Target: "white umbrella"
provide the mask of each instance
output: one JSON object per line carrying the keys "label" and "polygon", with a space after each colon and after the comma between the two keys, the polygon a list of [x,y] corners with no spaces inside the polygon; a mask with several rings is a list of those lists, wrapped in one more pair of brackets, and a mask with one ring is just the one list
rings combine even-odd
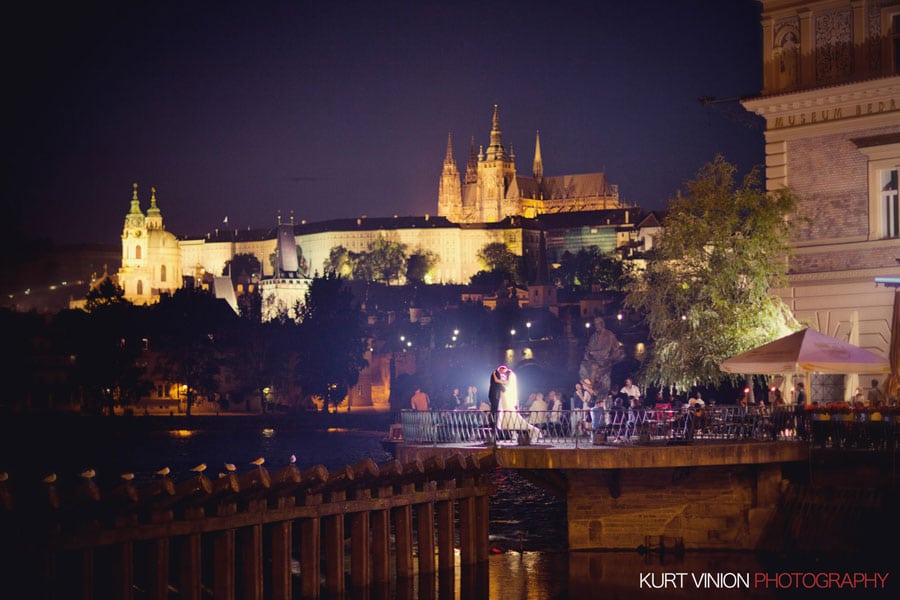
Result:
{"label": "white umbrella", "polygon": [[889,359],[854,345],[806,328],[728,359],[720,363],[720,369],[726,372],[738,374],[767,374],[792,372],[811,373],[864,373],[868,374],[883,373],[891,373]]}

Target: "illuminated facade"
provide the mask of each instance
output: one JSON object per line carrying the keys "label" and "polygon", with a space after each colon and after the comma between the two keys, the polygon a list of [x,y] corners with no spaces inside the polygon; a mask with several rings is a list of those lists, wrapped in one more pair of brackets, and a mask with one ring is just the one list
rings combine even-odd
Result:
{"label": "illuminated facade", "polygon": [[119,286],[123,288],[125,298],[135,304],[149,304],[158,301],[161,294],[172,293],[182,285],[182,253],[176,236],[164,229],[162,216],[157,204],[155,187],[151,189],[150,205],[145,215],[141,210],[138,195],[138,184],[134,183],[130,211],[126,214],[122,235],[122,264],[117,275]]}
{"label": "illuminated facade", "polygon": [[517,173],[514,152],[503,145],[498,108],[495,104],[489,145],[486,150],[482,146],[476,155],[474,137],[471,143],[465,174],[462,178],[453,153],[452,137],[448,137],[446,153],[439,182],[438,215],[456,223],[490,223],[517,216],[535,218],[545,214],[564,212],[591,211],[620,208],[617,186],[608,183],[604,173],[594,173],[544,177],[539,133],[536,137],[532,173],[530,177]]}
{"label": "illuminated facade", "polygon": [[764,87],[760,95],[743,101],[745,108],[765,118],[767,188],[773,190],[789,185],[802,199],[797,211],[789,220],[794,251],[789,263],[788,287],[779,291],[800,321],[826,333],[888,356],[893,290],[875,285],[875,277],[897,275],[900,270],[900,210],[897,187],[900,152],[900,0],[761,0],[762,14]]}

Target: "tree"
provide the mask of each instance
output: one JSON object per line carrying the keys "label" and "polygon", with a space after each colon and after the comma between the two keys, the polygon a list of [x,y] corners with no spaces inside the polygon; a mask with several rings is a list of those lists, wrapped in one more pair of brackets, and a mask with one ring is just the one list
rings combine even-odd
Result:
{"label": "tree", "polygon": [[226,261],[222,275],[230,276],[233,283],[235,285],[242,281],[246,281],[260,278],[262,274],[262,268],[259,260],[254,254],[248,253],[239,253],[234,255],[231,259]]}
{"label": "tree", "polygon": [[399,279],[401,273],[405,270],[407,258],[406,252],[407,246],[401,243],[390,241],[380,235],[370,246],[369,251],[362,255],[357,262],[354,274],[355,278],[383,282],[388,284]]}
{"label": "tree", "polygon": [[621,291],[627,285],[631,277],[630,267],[616,255],[603,252],[597,245],[586,247],[573,254],[567,250],[560,258],[559,267],[555,269],[553,275],[559,286],[589,291],[596,285],[605,290]]}
{"label": "tree", "polygon": [[313,279],[301,309],[300,344],[302,357],[296,364],[299,382],[307,396],[318,395],[328,403],[329,399],[337,400],[343,396],[347,389],[358,381],[359,373],[367,364],[363,355],[366,348],[362,322],[363,314],[354,303],[352,294],[341,278],[329,275],[325,277]]}
{"label": "tree", "polygon": [[424,282],[429,273],[439,261],[438,255],[429,250],[418,248],[414,253],[409,256],[406,263],[406,277],[408,282]]}
{"label": "tree", "polygon": [[719,156],[702,168],[696,178],[686,184],[686,194],[680,193],[671,201],[662,236],[648,258],[647,271],[629,287],[625,305],[640,311],[646,318],[652,343],[643,368],[648,384],[675,385],[683,389],[700,384],[716,385],[727,377],[717,366],[722,360],[787,333],[797,326],[790,310],[769,290],[783,282],[789,245],[786,218],[795,208],[798,199],[788,188],[768,193],[761,188],[759,168],[752,170],[738,186],[735,180],[735,167]]}
{"label": "tree", "polygon": [[351,276],[353,269],[350,253],[344,246],[340,245],[334,247],[330,250],[329,257],[323,264],[323,274],[328,275],[334,275],[343,277],[347,277]]}
{"label": "tree", "polygon": [[495,242],[484,245],[477,253],[477,257],[485,267],[486,271],[504,275],[504,277],[518,284],[524,283],[523,270],[523,262],[521,257],[515,254],[502,242]]}
{"label": "tree", "polygon": [[105,278],[98,285],[91,288],[86,295],[86,310],[92,311],[100,307],[125,303],[130,304],[124,297],[124,289],[118,285],[110,278]]}
{"label": "tree", "polygon": [[159,366],[162,375],[170,381],[182,383],[186,386],[187,415],[191,414],[196,393],[212,397],[219,389],[218,375],[222,361],[222,330],[230,327],[237,318],[224,301],[216,299],[208,292],[192,288],[181,288],[173,296],[164,298],[153,309],[155,339],[161,352]]}
{"label": "tree", "polygon": [[53,321],[53,337],[58,343],[58,347],[70,357],[73,380],[80,388],[88,410],[105,408],[112,416],[116,403],[123,405],[136,402],[152,387],[146,375],[146,366],[142,358],[147,328],[144,324],[145,307],[136,307],[125,301],[97,306],[89,313],[75,310],[61,312]]}

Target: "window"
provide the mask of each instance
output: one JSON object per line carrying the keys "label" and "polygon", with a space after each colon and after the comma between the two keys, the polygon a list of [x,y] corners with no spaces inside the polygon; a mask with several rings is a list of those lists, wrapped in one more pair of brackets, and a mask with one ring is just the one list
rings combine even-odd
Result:
{"label": "window", "polygon": [[138,260],[142,258],[142,252],[141,247],[142,246],[138,245],[135,248],[135,259],[139,259]]}
{"label": "window", "polygon": [[162,264],[160,271],[160,278],[161,282],[166,282],[166,266]]}
{"label": "window", "polygon": [[900,205],[898,205],[898,170],[896,169],[883,169],[879,171],[880,186],[879,188],[880,202],[884,210],[885,237],[895,238],[900,236]]}
{"label": "window", "polygon": [[869,240],[888,239],[900,239],[900,198],[898,198],[898,171],[900,171],[900,143],[895,133],[880,137],[857,140],[860,151],[868,157]]}
{"label": "window", "polygon": [[136,285],[137,295],[143,295],[143,282],[139,280]]}
{"label": "window", "polygon": [[891,50],[893,58],[893,72],[896,74],[900,74],[900,13],[892,15],[891,22],[890,40],[891,42]]}

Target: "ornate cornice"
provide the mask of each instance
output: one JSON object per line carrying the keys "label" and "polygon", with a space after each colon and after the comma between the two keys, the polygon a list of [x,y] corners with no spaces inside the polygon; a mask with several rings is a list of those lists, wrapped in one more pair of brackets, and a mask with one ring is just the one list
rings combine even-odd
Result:
{"label": "ornate cornice", "polygon": [[767,134],[778,131],[830,124],[853,119],[883,116],[896,121],[900,111],[900,75],[863,81],[776,95],[746,99],[741,102],[746,109],[765,118],[767,123]]}

